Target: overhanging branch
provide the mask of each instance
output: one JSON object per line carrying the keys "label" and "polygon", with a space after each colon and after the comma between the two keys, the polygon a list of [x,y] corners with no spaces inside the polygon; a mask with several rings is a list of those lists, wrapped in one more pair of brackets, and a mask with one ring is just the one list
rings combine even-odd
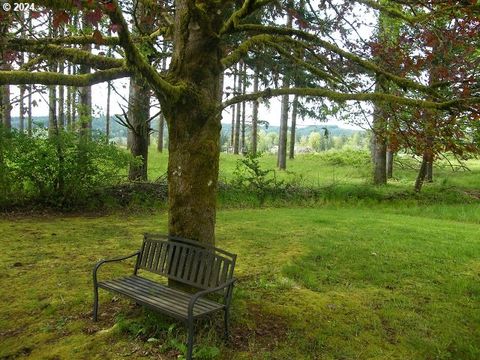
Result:
{"label": "overhanging branch", "polygon": [[[272,26],[268,26],[252,24],[237,25],[234,30],[241,31],[252,32],[262,34],[274,34],[290,36],[294,36],[312,43],[312,45],[317,45],[326,50],[330,51],[347,59],[359,65],[365,69],[377,74],[381,74],[402,88],[406,88],[419,91],[427,94],[436,95],[435,90],[431,87],[420,84],[412,80],[398,76],[389,72],[372,62],[364,59],[359,56],[344,50],[333,44],[321,39],[315,35],[301,30]],[[294,42],[298,40],[292,39],[290,40]]]}
{"label": "overhanging branch", "polygon": [[252,13],[256,10],[273,1],[274,0],[244,0],[243,4],[241,8],[233,12],[233,14],[226,20],[219,33],[220,35],[228,33],[235,29],[239,22],[239,21]]}
{"label": "overhanging branch", "polygon": [[[93,37],[92,35],[78,36],[52,37],[41,38],[35,39],[29,39],[17,38],[13,37],[13,34],[8,34],[7,36],[9,44],[12,44],[16,46],[27,47],[31,46],[48,45],[77,45],[98,44],[98,39]],[[119,45],[119,41],[117,37],[107,37],[102,37],[101,45],[108,45],[110,46]]]}
{"label": "overhanging branch", "polygon": [[474,97],[462,99],[458,99],[442,102],[438,102],[416,99],[407,98],[390,94],[380,93],[342,93],[323,88],[281,88],[277,89],[267,89],[260,92],[240,95],[222,103],[222,109],[237,103],[248,101],[257,101],[263,98],[267,98],[284,95],[293,95],[319,97],[326,98],[332,101],[339,102],[343,102],[351,100],[356,101],[384,102],[430,109],[445,110],[456,107],[471,104],[480,104],[480,97]]}
{"label": "overhanging branch", "polygon": [[66,60],[74,64],[80,64],[103,70],[113,68],[118,68],[124,66],[125,64],[124,60],[91,54],[90,52],[78,49],[70,48],[66,48],[56,45],[24,45],[16,44],[12,42],[8,42],[6,48],[10,50],[23,51],[38,54],[52,60]]}
{"label": "overhanging branch", "polygon": [[0,71],[0,85],[22,85],[31,84],[54,85],[60,85],[80,87],[84,87],[94,85],[100,83],[130,76],[132,74],[124,67],[120,68],[103,70],[88,74],[76,75],[69,75],[52,72],[40,72],[18,71]]}
{"label": "overhanging branch", "polygon": [[160,76],[156,69],[150,65],[140,52],[133,41],[129,31],[127,23],[123,15],[121,8],[116,0],[112,0],[108,8],[105,8],[106,13],[108,14],[113,24],[118,25],[118,35],[120,46],[122,46],[125,51],[125,58],[128,66],[137,74],[143,77],[151,86],[156,95],[163,100],[175,101],[180,95],[183,87],[178,85],[173,85]]}

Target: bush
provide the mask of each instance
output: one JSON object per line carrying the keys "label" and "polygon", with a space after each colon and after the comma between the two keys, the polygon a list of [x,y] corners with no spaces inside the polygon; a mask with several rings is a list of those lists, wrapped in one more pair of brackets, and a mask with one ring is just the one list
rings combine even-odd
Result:
{"label": "bush", "polygon": [[319,158],[323,161],[327,163],[332,165],[351,166],[368,166],[371,161],[368,151],[358,150],[353,150],[349,149],[340,151],[336,150],[329,150],[318,154]]}
{"label": "bush", "polygon": [[54,136],[47,136],[45,130],[39,130],[31,137],[13,130],[7,132],[4,128],[0,133],[0,166],[3,174],[0,179],[0,205],[9,206],[32,201],[44,204],[66,207],[81,203],[87,200],[88,196],[95,188],[115,183],[121,178],[120,174],[126,167],[131,159],[130,155],[120,149],[113,144],[106,144],[104,138],[96,136],[88,140],[80,137],[76,134],[64,132]]}
{"label": "bush", "polygon": [[252,192],[257,195],[261,203],[263,203],[267,194],[272,192],[272,190],[283,185],[283,181],[277,181],[274,170],[269,169],[265,170],[261,168],[259,161],[261,154],[247,153],[245,157],[238,160],[234,174],[233,184],[238,187]]}

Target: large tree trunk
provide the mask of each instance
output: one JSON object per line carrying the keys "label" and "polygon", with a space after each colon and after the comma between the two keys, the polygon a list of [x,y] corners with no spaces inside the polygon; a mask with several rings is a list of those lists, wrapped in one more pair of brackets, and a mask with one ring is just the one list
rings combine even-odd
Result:
{"label": "large tree trunk", "polygon": [[[72,119],[72,107],[71,109],[72,101],[72,87],[68,85],[67,89],[66,104],[66,128],[71,131]],[[72,74],[72,66],[69,64],[67,67],[67,74]]]}
{"label": "large tree trunk", "polygon": [[[33,121],[32,116],[32,95],[33,87],[32,85],[28,85],[26,89],[27,89],[28,93],[27,100],[27,111],[26,109],[27,117],[27,134],[29,137],[32,136],[32,125]],[[30,34],[32,31],[32,21],[30,17],[28,19],[28,27]],[[31,60],[32,56],[33,55],[29,54],[27,56],[27,61]]]}
{"label": "large tree trunk", "polygon": [[[25,101],[26,85],[20,85],[19,88],[19,131],[24,134],[25,128]],[[18,64],[21,68],[25,61],[25,53],[21,53],[17,55],[18,59]],[[25,22],[25,16],[23,12],[20,12],[19,17],[21,23]],[[20,34],[20,38],[25,38],[25,26],[22,27]]]}
{"label": "large tree trunk", "polygon": [[147,180],[148,149],[149,137],[149,122],[148,124],[150,104],[149,88],[145,81],[136,77],[132,77],[130,80],[129,116],[129,121],[132,127],[131,132],[130,152],[135,157],[141,157],[141,163],[131,163],[129,170],[129,180]]}
{"label": "large tree trunk", "polygon": [[422,162],[416,180],[415,184],[414,189],[416,192],[420,192],[424,183],[427,174],[428,162],[432,163],[433,157],[431,153],[427,151],[425,151],[422,158]]}
{"label": "large tree trunk", "polygon": [[[65,108],[65,86],[61,85],[60,85],[58,89],[58,126],[62,129],[64,128],[66,123]],[[65,62],[61,59],[58,65],[58,71],[60,74],[64,74],[65,70]],[[65,34],[65,30],[63,26],[61,26],[59,32],[59,36],[63,37]]]}
{"label": "large tree trunk", "polygon": [[105,123],[106,121],[105,128],[105,135],[106,139],[105,140],[107,144],[109,143],[110,133],[110,126],[111,116],[110,112],[111,94],[111,82],[107,82],[107,99],[106,110]]}
{"label": "large tree trunk", "polygon": [[[11,122],[11,112],[12,108],[10,100],[10,85],[2,85],[0,88],[0,122],[5,128],[10,129],[12,125]],[[0,58],[0,68],[3,70],[9,70],[9,65]]]}
{"label": "large tree trunk", "polygon": [[[233,150],[234,154],[239,154],[240,150],[240,142],[241,108],[241,103],[237,103],[236,106],[235,130],[234,135],[234,148]],[[242,89],[242,64],[240,64],[239,67],[237,78],[238,83],[236,87],[238,94],[241,94],[243,90]]]}
{"label": "large tree trunk", "polygon": [[[50,85],[48,88],[48,95],[49,93],[48,99],[49,113],[48,120],[49,118],[48,127],[48,131],[49,137],[53,137],[57,133],[56,128],[57,121],[58,121],[56,108],[57,104],[57,89],[55,85]],[[57,35],[57,31],[52,27],[53,15],[49,20],[49,34],[52,38]],[[58,68],[58,65],[56,61],[51,61],[49,66],[51,73],[57,72]]]}
{"label": "large tree trunk", "polygon": [[159,127],[157,143],[157,149],[159,153],[163,152],[164,142],[163,140],[164,136],[165,118],[162,112],[159,116],[158,127]]}
{"label": "large tree trunk", "polygon": [[[231,124],[230,142],[230,146],[232,149],[234,148],[235,130],[236,108],[236,105],[232,105],[231,107],[232,111]],[[236,94],[236,89],[237,69],[237,64],[235,64],[233,71],[234,76],[233,83],[233,87],[232,92],[234,97]]]}
{"label": "large tree trunk", "polygon": [[386,166],[387,178],[391,179],[393,176],[393,170],[394,152],[389,149],[387,149],[386,158]]}
{"label": "large tree trunk", "polygon": [[[277,165],[279,169],[284,170],[286,169],[287,145],[288,129],[289,107],[289,95],[282,95],[281,108],[280,125],[279,136],[279,140],[277,158]],[[288,75],[284,75],[282,87],[287,89],[290,85],[290,80]],[[286,24],[287,28],[292,28],[292,13],[288,12]],[[289,7],[293,9],[293,2],[289,0]]]}
{"label": "large tree trunk", "polygon": [[298,110],[298,95],[295,95],[293,100],[292,111],[291,129],[290,138],[289,155],[289,159],[294,159],[295,153],[296,131],[296,126]]}
{"label": "large tree trunk", "polygon": [[433,183],[433,160],[432,160],[427,163],[426,174],[426,181],[431,183],[432,181]]}
{"label": "large tree trunk", "polygon": [[[80,87],[79,90],[79,109],[78,109],[80,125],[80,133],[88,138],[89,138],[91,134],[92,116],[92,98],[91,85],[86,87]],[[86,65],[79,65],[79,74],[87,74],[91,72],[91,68]],[[86,44],[82,46],[82,50],[89,52],[93,51],[90,44]],[[82,19],[84,29],[88,23],[86,19]]]}
{"label": "large tree trunk", "polygon": [[212,27],[202,26],[196,22],[196,18],[189,15],[190,11],[186,0],[178,0],[175,16],[178,29],[190,29],[187,36],[179,30],[174,35],[174,49],[171,66],[172,75],[178,80],[188,84],[188,90],[180,95],[178,99],[165,99],[162,104],[169,128],[169,158],[168,169],[169,191],[169,233],[198,240],[203,243],[214,243],[216,208],[216,196],[220,148],[220,133],[221,127],[218,96],[221,71],[221,50],[217,34],[221,25],[222,15],[221,3],[211,2],[208,16],[215,19],[211,21]]}
{"label": "large tree trunk", "polygon": [[[374,164],[373,177],[373,183],[376,185],[383,185],[387,183],[387,160],[386,162],[387,144],[386,138],[387,124],[386,115],[382,104],[374,104],[373,123],[373,129],[372,140],[373,146],[372,148],[373,152],[372,156]],[[378,76],[375,91],[380,92],[385,91],[385,81],[382,76]]]}
{"label": "large tree trunk", "polygon": [[[105,127],[105,135],[106,139],[105,140],[107,144],[109,143],[110,135],[110,128],[111,116],[110,111],[111,99],[111,95],[112,85],[111,81],[107,81],[107,102],[106,106]],[[110,46],[107,52],[107,56],[111,57],[112,55],[112,49]],[[110,27],[108,31],[108,36],[111,36],[112,33]]]}
{"label": "large tree trunk", "polygon": [[[252,153],[255,154],[257,153],[258,144],[258,119],[259,105],[258,101],[254,101],[253,103],[252,116]],[[258,92],[259,88],[259,77],[257,72],[256,70],[254,76],[253,91],[254,93]]]}
{"label": "large tree trunk", "polygon": [[24,134],[25,128],[25,105],[24,101],[26,89],[25,85],[21,85],[19,91],[20,89],[19,116],[19,131]]}
{"label": "large tree trunk", "polygon": [[10,88],[8,85],[4,85],[0,87],[0,110],[1,112],[0,117],[1,115],[0,121],[5,128],[10,129],[11,127],[11,111],[12,109],[10,101]]}
{"label": "large tree trunk", "polygon": [[27,110],[27,134],[30,138],[32,135],[32,126],[33,122],[32,113],[32,105],[33,107],[32,100],[32,93],[33,89],[32,85],[29,85],[28,87],[28,91]]}
{"label": "large tree trunk", "polygon": [[[288,126],[288,117],[289,113],[288,109],[289,101],[289,95],[283,95],[281,105],[281,114],[279,136],[279,141],[277,159],[277,165],[279,169],[284,170],[286,169],[286,161]],[[288,87],[288,80],[284,80],[283,87]]]}
{"label": "large tree trunk", "polygon": [[[245,136],[246,126],[246,101],[242,102],[242,110],[241,131],[241,145],[240,149],[243,155],[246,151],[246,144],[245,140],[246,140]],[[243,64],[242,79],[242,93],[244,96],[246,92],[247,78],[247,72],[246,63]]]}
{"label": "large tree trunk", "polygon": [[[57,98],[56,97],[56,87],[57,86],[51,85],[48,90],[49,96],[49,115],[48,132],[49,136],[54,136],[56,132],[55,127],[56,122],[57,124],[56,102]],[[50,71],[54,71],[53,69]]]}

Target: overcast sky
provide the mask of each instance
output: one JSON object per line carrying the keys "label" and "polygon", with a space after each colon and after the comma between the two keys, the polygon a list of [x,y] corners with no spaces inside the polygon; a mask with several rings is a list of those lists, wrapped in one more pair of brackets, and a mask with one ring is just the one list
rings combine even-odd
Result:
{"label": "overcast sky", "polygon": [[[126,106],[126,102],[121,97],[128,98],[128,87],[129,79],[125,78],[113,82],[115,88],[119,95],[112,91],[111,102],[111,114],[122,114],[120,106]],[[106,113],[107,89],[107,84],[99,84],[92,87],[92,101],[94,116],[97,117]],[[270,108],[260,105],[259,110],[259,119],[267,121],[272,125],[279,125],[280,119],[280,98],[272,98],[270,101]],[[48,116],[48,93],[41,96],[37,94],[33,96],[38,105],[33,111],[33,116]],[[298,126],[325,124],[325,122],[321,122],[320,119],[309,118],[304,120],[298,118],[297,122]],[[342,127],[359,129],[359,126],[336,121],[334,117],[327,119],[327,123],[338,125]],[[231,123],[231,108],[224,110],[222,123]],[[365,28],[357,28],[362,37],[367,38],[371,36],[371,29]],[[225,77],[224,89],[229,86],[233,87],[233,77]],[[246,107],[247,115],[247,119],[250,119],[252,108],[252,103],[248,102]],[[12,112],[12,116],[17,117],[19,114],[19,105],[15,104]],[[12,96],[18,96],[18,86],[11,86]],[[159,109],[151,108],[151,115],[157,113]],[[95,53],[104,49],[93,49]],[[336,34],[330,34],[334,37]]]}

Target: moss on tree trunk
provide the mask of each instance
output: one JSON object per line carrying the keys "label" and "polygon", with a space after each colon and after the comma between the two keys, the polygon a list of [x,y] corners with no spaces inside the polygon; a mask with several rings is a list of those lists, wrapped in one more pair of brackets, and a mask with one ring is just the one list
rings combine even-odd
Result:
{"label": "moss on tree trunk", "polygon": [[186,84],[185,91],[174,101],[163,101],[162,106],[169,129],[169,161],[168,170],[169,192],[169,233],[197,240],[203,243],[213,244],[215,240],[216,194],[218,178],[221,121],[219,98],[218,94],[222,67],[220,61],[222,53],[218,35],[222,20],[221,4],[214,2],[208,4],[208,9],[199,8],[187,0],[179,0],[177,4],[175,19],[177,30],[174,35],[174,48],[170,71],[176,82]]}

